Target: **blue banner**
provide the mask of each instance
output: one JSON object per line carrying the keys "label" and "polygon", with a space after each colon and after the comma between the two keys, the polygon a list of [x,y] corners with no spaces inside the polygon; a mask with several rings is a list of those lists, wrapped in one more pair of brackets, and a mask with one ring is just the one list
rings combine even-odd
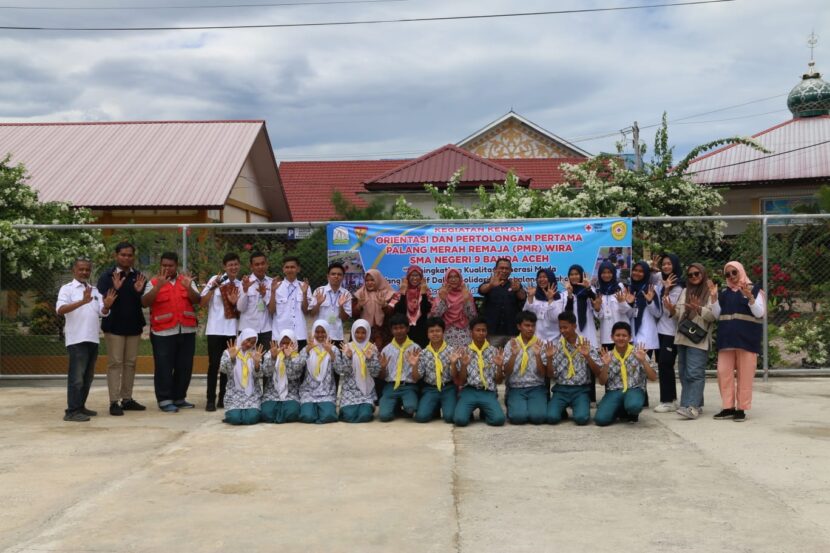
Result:
{"label": "blue banner", "polygon": [[596,278],[599,264],[607,259],[618,267],[618,278],[627,280],[631,264],[632,224],[630,219],[596,219],[572,221],[551,221],[480,224],[444,224],[335,222],[327,224],[328,262],[339,261],[346,266],[345,286],[353,291],[361,287],[366,269],[377,268],[396,289],[410,264],[423,268],[425,281],[435,290],[441,287],[445,271],[449,268],[459,269],[471,290],[490,278],[497,260],[503,257],[511,260],[513,269],[512,278],[519,278],[525,286],[534,285],[537,270],[553,268],[560,282],[566,280],[568,268],[575,263],[584,267],[592,280]]}

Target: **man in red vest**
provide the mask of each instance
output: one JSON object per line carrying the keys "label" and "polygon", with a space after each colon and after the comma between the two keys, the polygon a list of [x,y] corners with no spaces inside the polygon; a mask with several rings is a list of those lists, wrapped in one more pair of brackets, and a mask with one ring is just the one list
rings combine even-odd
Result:
{"label": "man in red vest", "polygon": [[193,404],[186,401],[187,391],[191,380],[197,323],[195,308],[201,298],[189,274],[178,274],[178,255],[172,251],[161,254],[160,271],[147,285],[142,300],[142,306],[150,307],[151,337],[155,367],[154,374],[155,393],[159,407],[164,412],[176,412],[182,408],[194,408]]}

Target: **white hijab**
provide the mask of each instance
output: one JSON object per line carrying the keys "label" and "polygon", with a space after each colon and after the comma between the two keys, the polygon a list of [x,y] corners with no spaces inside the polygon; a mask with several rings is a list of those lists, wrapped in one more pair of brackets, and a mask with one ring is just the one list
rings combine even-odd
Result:
{"label": "white hijab", "polygon": [[[285,354],[280,350],[277,356],[274,360],[275,364],[273,378],[273,384],[278,396],[279,400],[283,401],[287,399],[288,395],[288,386],[287,371],[281,374],[280,367],[281,362],[286,363]],[[298,343],[294,330],[286,329],[280,332],[277,342],[278,346],[284,338],[289,337],[296,350]]]}
{"label": "white hijab", "polygon": [[[364,352],[370,343],[371,333],[371,325],[367,320],[359,319],[352,324],[351,331],[352,342],[350,346],[353,351],[351,362],[354,372],[354,379],[358,387],[364,396],[368,395],[373,391],[375,386],[373,378],[367,369],[365,379],[361,373],[361,355],[365,364],[366,361]],[[355,331],[359,328],[363,328],[366,332],[366,337],[364,341],[360,342],[355,338]]]}
{"label": "white hijab", "polygon": [[[251,338],[257,338],[257,332],[250,328],[245,328],[240,333],[237,339],[238,351],[234,366],[234,384],[248,396],[252,396],[256,390],[254,372],[253,354],[256,350],[256,341],[253,347],[244,352],[242,350],[242,344],[247,340]],[[240,356],[240,353],[243,357],[247,354],[247,370],[248,368],[247,382],[242,383],[243,377],[243,360]]]}
{"label": "white hijab", "polygon": [[[332,360],[329,354],[323,350],[323,343],[318,343],[314,337],[314,332],[318,327],[322,327],[325,331],[328,338],[331,334],[329,324],[325,320],[319,319],[312,326],[312,338],[307,360],[307,370],[314,380],[322,383],[331,365]],[[318,360],[318,354],[315,347],[322,351],[322,358]],[[321,361],[319,373],[315,376],[316,368],[319,361]]]}

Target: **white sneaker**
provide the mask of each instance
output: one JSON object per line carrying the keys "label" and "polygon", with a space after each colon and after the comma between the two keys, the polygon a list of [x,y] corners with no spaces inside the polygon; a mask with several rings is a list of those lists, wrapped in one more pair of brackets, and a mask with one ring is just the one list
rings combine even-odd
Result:
{"label": "white sneaker", "polygon": [[682,417],[687,419],[694,420],[698,418],[700,413],[698,409],[694,407],[681,407],[677,409],[676,413]]}
{"label": "white sneaker", "polygon": [[672,402],[673,403],[661,403],[652,410],[657,413],[663,413],[674,412],[678,409],[676,403]]}

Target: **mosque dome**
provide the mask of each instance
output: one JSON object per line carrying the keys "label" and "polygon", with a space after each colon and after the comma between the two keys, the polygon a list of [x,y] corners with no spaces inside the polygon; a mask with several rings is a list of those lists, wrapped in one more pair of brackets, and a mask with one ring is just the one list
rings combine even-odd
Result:
{"label": "mosque dome", "polygon": [[820,74],[814,68],[814,62],[810,61],[808,72],[803,75],[801,82],[792,89],[788,96],[787,105],[795,118],[817,116],[830,114],[830,84],[822,79]]}

